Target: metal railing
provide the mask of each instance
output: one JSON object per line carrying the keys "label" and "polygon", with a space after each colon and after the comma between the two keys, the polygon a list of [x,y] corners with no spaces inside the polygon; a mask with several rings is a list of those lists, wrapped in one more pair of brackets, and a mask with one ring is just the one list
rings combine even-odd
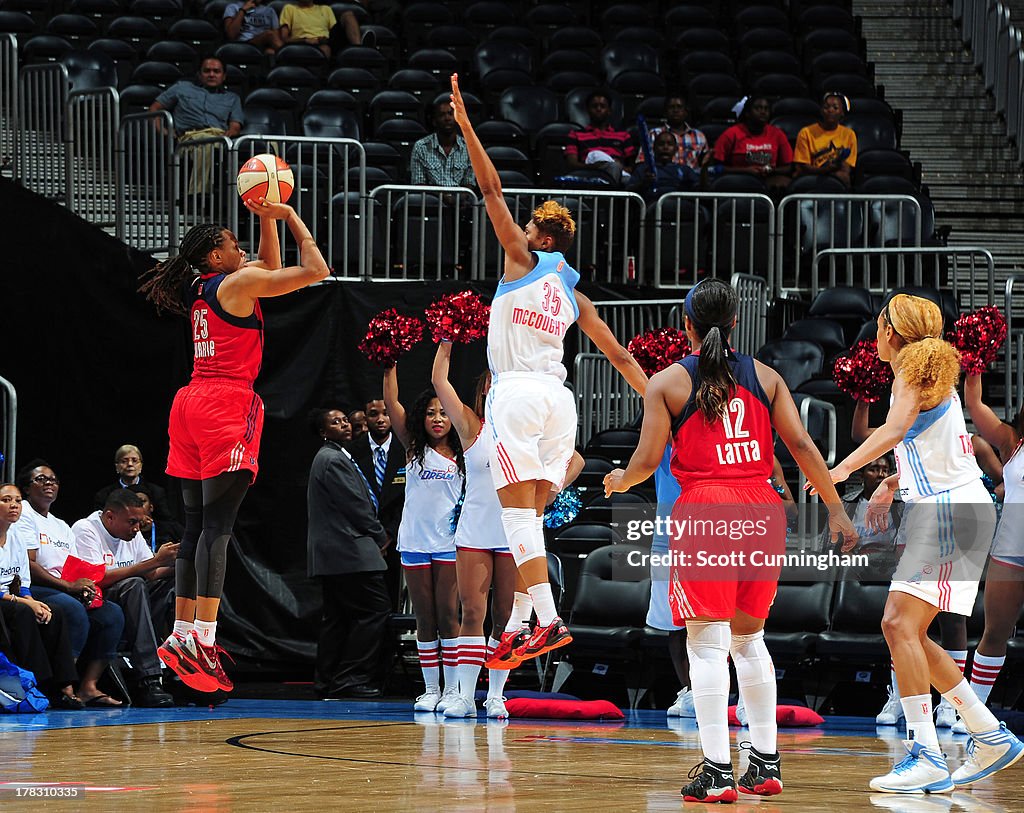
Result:
{"label": "metal railing", "polygon": [[66,175],[64,130],[65,110],[70,90],[70,83],[67,70],[61,63],[24,66],[20,72],[17,99],[18,108],[17,163],[19,178],[26,187],[47,198],[64,201],[66,197]]}
{"label": "metal railing", "polygon": [[[503,192],[514,221],[525,226],[535,208],[547,200],[555,200],[568,208],[577,223],[576,237],[565,259],[586,279],[598,282],[623,283],[628,281],[628,264],[631,257],[638,274],[643,265],[643,242],[641,238],[645,216],[645,206],[642,196],[627,192],[553,189],[508,189]],[[480,201],[479,231],[476,273],[478,279],[501,277],[504,253],[483,210],[484,204]]]}
{"label": "metal railing", "polygon": [[[805,487],[808,481],[802,470],[798,469],[798,486],[796,498],[798,508],[797,537],[805,548],[810,548],[817,543],[821,534],[820,497],[816,494],[811,496]],[[811,436],[815,437],[812,424],[812,409],[821,413],[825,422],[825,436],[815,440],[824,440],[825,446],[823,453],[826,465],[831,468],[835,464],[837,448],[837,413],[834,405],[825,401],[811,397],[806,397],[800,400],[799,411],[802,424]]]}
{"label": "metal railing", "polygon": [[765,343],[767,331],[768,287],[766,280],[758,276],[737,273],[732,276],[730,283],[737,292],[738,300],[737,323],[731,335],[731,343],[734,349],[741,353],[752,355]]}
{"label": "metal railing", "polygon": [[1018,163],[1024,163],[1024,53],[1021,30],[1015,25],[1006,6],[995,0],[952,0],[952,17],[960,23],[963,42],[972,49],[975,67],[980,69],[987,88],[993,92],[997,112],[1004,116],[1006,135],[1016,142]]}
{"label": "metal railing", "polygon": [[652,269],[655,286],[666,288],[690,288],[705,276],[729,277],[732,273],[750,273],[770,278],[774,267],[774,236],[776,232],[776,209],[770,198],[764,194],[741,193],[671,193],[660,197],[653,207],[653,220],[649,219],[647,238],[652,244],[644,256],[643,269]]}
{"label": "metal railing", "polygon": [[[599,316],[604,320],[617,340],[625,347],[632,338],[639,334],[652,329],[662,327],[682,328],[681,315],[681,298],[674,299],[597,301],[593,303]],[[580,330],[579,337],[579,351],[585,353],[597,353],[596,347],[587,335]]]}
{"label": "metal railing", "polygon": [[3,420],[3,446],[0,451],[3,455],[3,464],[0,468],[5,482],[14,482],[16,463],[17,398],[16,391],[13,384],[0,376],[0,416]]}
{"label": "metal railing", "polygon": [[375,280],[419,280],[470,279],[477,252],[480,210],[476,194],[470,188],[417,185],[381,185],[368,194],[365,225],[368,273]]}
{"label": "metal railing", "polygon": [[[171,173],[171,185],[175,210],[172,214],[176,219],[181,236],[196,225],[209,222],[224,224],[236,231],[231,224],[237,223],[237,199],[229,196],[230,186],[234,179],[231,164],[232,140],[224,135],[177,142],[173,151]],[[176,243],[172,249],[172,253],[177,251]]]}
{"label": "metal railing", "polygon": [[174,141],[172,116],[167,110],[126,115],[119,124],[117,149],[116,232],[118,239],[142,251],[174,253],[177,249],[179,241],[173,170]]}
{"label": "metal railing", "polygon": [[1007,325],[1007,336],[1004,348],[1004,374],[1005,378],[1004,401],[1004,419],[1012,423],[1024,405],[1024,325],[1020,326],[1015,323],[1013,309],[1019,303],[1015,301],[1015,292],[1024,287],[1024,277],[1015,275],[1008,278],[1005,285],[1005,296],[1004,315]]}
{"label": "metal railing", "polygon": [[0,32],[0,167],[10,164],[12,175],[16,180],[19,176],[17,161],[18,109],[18,86],[19,82],[18,65],[18,51],[17,40],[14,34]]}
{"label": "metal railing", "polygon": [[578,442],[581,447],[585,446],[594,434],[610,427],[622,426],[632,421],[641,408],[643,399],[629,385],[602,353],[576,353],[573,364],[573,386],[577,404],[578,422]]}
{"label": "metal railing", "polygon": [[[845,248],[880,248],[893,243],[897,248],[921,246],[922,212],[920,202],[911,195],[840,195],[796,194],[783,198],[778,209],[778,225],[776,259],[777,265],[771,292],[776,295],[783,289],[808,290],[813,298],[822,286],[817,276],[815,259],[823,250]],[[865,258],[865,274],[871,271]],[[804,276],[809,270],[812,279],[806,280]]]}
{"label": "metal railing", "polygon": [[117,213],[117,146],[119,122],[119,96],[114,88],[71,91],[67,102],[65,124],[66,195],[68,207],[85,220],[102,226],[115,225]]}

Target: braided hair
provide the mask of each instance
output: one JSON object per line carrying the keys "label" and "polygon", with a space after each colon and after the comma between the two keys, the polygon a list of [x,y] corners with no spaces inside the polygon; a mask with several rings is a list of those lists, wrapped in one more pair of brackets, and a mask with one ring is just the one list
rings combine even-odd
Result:
{"label": "braided hair", "polygon": [[209,270],[207,255],[222,244],[224,227],[214,224],[200,224],[190,229],[182,241],[177,255],[156,265],[142,275],[139,291],[160,310],[166,310],[179,315],[186,315],[182,295],[183,287],[197,271]]}

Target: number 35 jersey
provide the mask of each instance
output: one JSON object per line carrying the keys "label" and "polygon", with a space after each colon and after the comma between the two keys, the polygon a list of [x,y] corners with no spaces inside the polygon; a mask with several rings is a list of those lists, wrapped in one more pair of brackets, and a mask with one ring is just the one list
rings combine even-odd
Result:
{"label": "number 35 jersey", "polygon": [[566,380],[566,371],[562,362],[566,331],[579,315],[574,289],[580,277],[559,252],[533,252],[537,264],[526,276],[512,282],[500,281],[491,306],[487,343],[488,363],[493,377],[510,372],[531,372],[554,376],[560,383]]}
{"label": "number 35 jersey", "polygon": [[674,420],[672,426],[674,442],[671,469],[683,490],[701,481],[750,480],[765,483],[773,471],[773,437],[769,400],[758,379],[753,358],[729,350],[728,359],[736,384],[723,417],[709,423],[697,406],[696,397],[701,381],[698,370],[699,354],[691,355],[677,362],[687,371],[692,381],[691,395],[680,415]]}
{"label": "number 35 jersey", "polygon": [[188,286],[185,301],[189,303],[194,358],[192,380],[209,379],[231,379],[245,382],[251,387],[260,370],[263,344],[263,321],[259,301],[255,302],[254,312],[247,317],[234,316],[223,308],[217,298],[217,292],[226,274],[210,274],[195,277]]}

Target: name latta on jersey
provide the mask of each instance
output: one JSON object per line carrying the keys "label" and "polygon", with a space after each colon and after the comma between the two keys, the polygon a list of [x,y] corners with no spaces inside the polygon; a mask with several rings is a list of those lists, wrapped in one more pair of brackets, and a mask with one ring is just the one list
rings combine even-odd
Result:
{"label": "name latta on jersey", "polygon": [[568,328],[568,324],[547,314],[521,307],[513,307],[511,317],[512,325],[526,326],[560,337],[564,336]]}
{"label": "name latta on jersey", "polygon": [[761,461],[762,455],[759,440],[750,438],[749,430],[744,428],[745,411],[746,407],[742,399],[734,397],[728,404],[722,420],[722,426],[727,442],[715,445],[719,463],[723,465]]}

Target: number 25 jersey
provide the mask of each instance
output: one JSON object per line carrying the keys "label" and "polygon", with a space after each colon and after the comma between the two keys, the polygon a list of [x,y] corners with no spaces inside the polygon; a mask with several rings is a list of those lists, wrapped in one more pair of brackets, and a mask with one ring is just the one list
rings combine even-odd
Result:
{"label": "number 25 jersey", "polygon": [[263,340],[263,321],[259,301],[255,301],[253,313],[246,317],[238,317],[227,312],[217,299],[217,292],[227,274],[207,274],[195,278],[189,285],[186,293],[190,314],[193,345],[193,381],[204,379],[235,379],[252,386],[261,368]]}
{"label": "number 25 jersey", "polygon": [[580,316],[573,289],[579,280],[579,275],[559,252],[532,252],[537,259],[535,267],[525,276],[512,282],[500,281],[491,306],[487,343],[488,363],[493,376],[511,372],[531,372],[554,376],[560,383],[566,380],[566,371],[562,362],[565,335],[569,327]]}

